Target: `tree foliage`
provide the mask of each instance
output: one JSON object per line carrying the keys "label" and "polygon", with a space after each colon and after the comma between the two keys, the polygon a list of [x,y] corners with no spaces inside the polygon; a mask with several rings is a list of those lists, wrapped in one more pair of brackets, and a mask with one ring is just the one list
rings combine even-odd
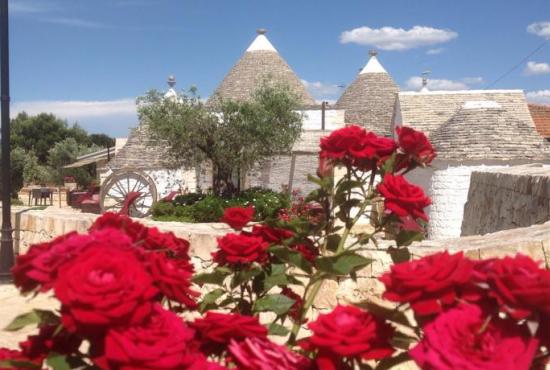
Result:
{"label": "tree foliage", "polygon": [[176,99],[165,99],[162,93],[153,91],[138,99],[138,112],[141,120],[149,124],[154,136],[158,139],[167,142],[176,161],[185,166],[192,167],[206,160],[213,165],[213,189],[216,194],[233,194],[239,190],[239,180],[235,181],[255,164],[264,159],[280,154],[289,154],[294,143],[301,133],[302,127],[302,115],[296,111],[299,107],[298,100],[287,87],[264,84],[253,95],[252,100],[243,102],[227,100],[221,100],[214,108],[206,107],[193,91],[188,94],[182,94]]}

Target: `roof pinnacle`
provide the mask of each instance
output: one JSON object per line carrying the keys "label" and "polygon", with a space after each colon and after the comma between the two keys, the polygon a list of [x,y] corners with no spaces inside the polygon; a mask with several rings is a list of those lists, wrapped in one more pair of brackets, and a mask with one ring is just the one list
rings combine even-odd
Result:
{"label": "roof pinnacle", "polygon": [[265,35],[267,32],[268,31],[264,28],[260,28],[256,30],[257,34],[260,35]]}

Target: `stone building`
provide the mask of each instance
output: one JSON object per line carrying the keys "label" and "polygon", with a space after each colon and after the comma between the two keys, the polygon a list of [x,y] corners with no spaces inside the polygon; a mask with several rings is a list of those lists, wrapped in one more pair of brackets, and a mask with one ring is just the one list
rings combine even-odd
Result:
{"label": "stone building", "polygon": [[424,132],[429,136],[437,152],[437,157],[430,168],[415,170],[407,176],[411,181],[423,187],[433,202],[429,209],[429,238],[436,239],[460,236],[464,210],[470,184],[470,176],[472,172],[513,165],[548,161],[548,148],[542,137],[536,133],[523,92],[519,90],[472,90],[470,91],[448,91],[402,92],[397,96],[395,125],[407,125]]}
{"label": "stone building", "polygon": [[394,112],[395,103],[399,89],[391,77],[377,59],[377,52],[371,49],[370,54],[370,58],[368,62],[355,79],[345,90],[337,102],[334,108],[345,110],[345,122],[359,124],[380,135],[391,136],[392,134],[391,128]]}

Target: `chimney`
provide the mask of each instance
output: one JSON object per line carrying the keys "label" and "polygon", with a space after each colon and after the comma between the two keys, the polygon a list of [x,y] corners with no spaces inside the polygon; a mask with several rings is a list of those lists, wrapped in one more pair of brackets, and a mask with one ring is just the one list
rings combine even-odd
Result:
{"label": "chimney", "polygon": [[420,91],[421,92],[428,92],[429,90],[427,86],[428,84],[428,77],[431,72],[430,70],[425,70],[427,71],[422,72],[422,87]]}

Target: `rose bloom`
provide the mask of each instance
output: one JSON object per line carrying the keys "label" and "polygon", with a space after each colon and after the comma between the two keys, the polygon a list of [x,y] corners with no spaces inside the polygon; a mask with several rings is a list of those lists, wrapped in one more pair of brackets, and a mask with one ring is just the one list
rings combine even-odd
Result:
{"label": "rose bloom", "polygon": [[344,358],[351,358],[367,360],[380,359],[391,356],[394,351],[389,342],[393,335],[394,330],[391,326],[376,318],[368,312],[362,310],[355,306],[344,306],[338,305],[331,313],[319,315],[317,320],[307,325],[313,334],[299,343],[301,347],[309,351],[318,350],[317,365],[330,366],[337,368],[341,365]]}
{"label": "rose bloom", "polygon": [[491,297],[497,300],[501,310],[518,320],[526,318],[537,312],[543,314],[550,315],[550,271],[540,267],[540,265],[527,256],[519,254],[514,257],[507,257],[476,263],[476,278],[482,282],[488,284],[487,294]]}
{"label": "rose bloom", "polygon": [[255,236],[259,236],[263,238],[267,242],[271,244],[280,244],[285,240],[293,237],[294,233],[289,230],[279,228],[275,228],[265,225],[254,225],[251,234]]}
{"label": "rose bloom", "polygon": [[410,303],[413,310],[420,315],[429,315],[441,312],[444,308],[455,304],[457,299],[468,286],[473,272],[473,262],[465,258],[462,252],[451,255],[446,251],[427,256],[419,259],[392,265],[390,271],[381,276],[379,280],[384,283],[386,290],[382,298],[401,303]]}
{"label": "rose bloom", "polygon": [[[382,160],[389,157],[397,149],[397,145],[392,138],[381,137],[371,132],[368,132],[363,139],[363,149],[359,151],[354,150],[353,155],[359,160],[374,160],[372,159]],[[366,169],[370,169],[371,165],[369,162],[369,164],[360,166],[361,167],[365,167]]]}
{"label": "rose bloom", "polygon": [[196,308],[198,304],[194,301],[201,294],[191,289],[192,282],[191,281],[194,269],[192,264],[185,260],[176,260],[168,258],[164,253],[152,253],[147,254],[147,263],[148,269],[153,279],[155,285],[163,295],[170,299],[178,302],[190,308]]}
{"label": "rose bloom", "polygon": [[286,347],[274,343],[265,338],[248,338],[239,343],[232,339],[228,348],[232,358],[237,365],[238,369],[243,370],[308,370],[312,368],[311,361],[303,356],[289,351]]}
{"label": "rose bloom", "polygon": [[192,342],[194,331],[185,325],[181,318],[171,311],[164,310],[158,303],[153,309],[152,313],[143,324],[109,330],[106,335],[104,354],[93,361],[103,369],[113,370],[124,369],[176,370],[185,369],[192,364],[195,358],[193,354],[195,346]]}
{"label": "rose bloom", "polygon": [[208,311],[204,317],[195,320],[191,325],[196,331],[197,338],[201,345],[202,352],[208,354],[219,354],[225,350],[231,339],[238,341],[248,338],[258,337],[263,338],[267,337],[267,329],[259,323],[257,316],[246,316],[235,313],[221,313]]}
{"label": "rose bloom", "polygon": [[431,163],[436,156],[435,152],[432,145],[424,133],[417,131],[410,127],[397,127],[398,143],[400,148],[407,158],[417,163],[424,165]]}
{"label": "rose bloom", "polygon": [[263,238],[256,236],[251,236],[243,234],[228,234],[218,239],[218,251],[212,253],[213,261],[221,265],[234,265],[249,264],[255,262],[261,263],[265,262],[268,256],[267,251],[269,244]]}
{"label": "rose bloom", "polygon": [[354,157],[356,153],[361,153],[364,149],[364,143],[363,141],[366,135],[365,129],[356,125],[350,125],[334,131],[328,136],[321,138],[320,146],[321,150],[321,156],[325,158],[341,160],[347,157]]}
{"label": "rose bloom", "polygon": [[221,221],[224,222],[234,229],[240,230],[248,224],[253,219],[255,211],[253,207],[241,208],[243,207],[232,207],[225,209]]}
{"label": "rose bloom", "polygon": [[[117,325],[138,324],[150,313],[153,299],[158,292],[149,273],[147,272],[143,262],[139,260],[134,248],[129,243],[126,248],[121,247],[115,248],[111,245],[90,246],[69,263],[65,264],[60,268],[54,288],[55,294],[62,304],[62,317],[64,326],[71,331],[82,330],[91,334],[101,333],[103,329]],[[112,229],[114,244],[119,233]]]}
{"label": "rose bloom", "polygon": [[525,327],[521,326],[510,320],[506,321],[495,318],[488,322],[486,317],[478,306],[472,305],[463,305],[441,314],[432,322],[425,326],[423,339],[409,353],[421,369],[446,370],[453,370],[457,369],[466,370],[528,370],[538,347],[538,340],[529,334]]}
{"label": "rose bloom", "polygon": [[418,186],[409,183],[403,176],[399,175],[395,176],[387,173],[383,178],[383,182],[378,185],[377,189],[384,198],[384,208],[400,217],[412,216],[414,219],[419,218],[428,221],[428,217],[423,209],[431,204],[431,200],[425,195],[423,190]]}

